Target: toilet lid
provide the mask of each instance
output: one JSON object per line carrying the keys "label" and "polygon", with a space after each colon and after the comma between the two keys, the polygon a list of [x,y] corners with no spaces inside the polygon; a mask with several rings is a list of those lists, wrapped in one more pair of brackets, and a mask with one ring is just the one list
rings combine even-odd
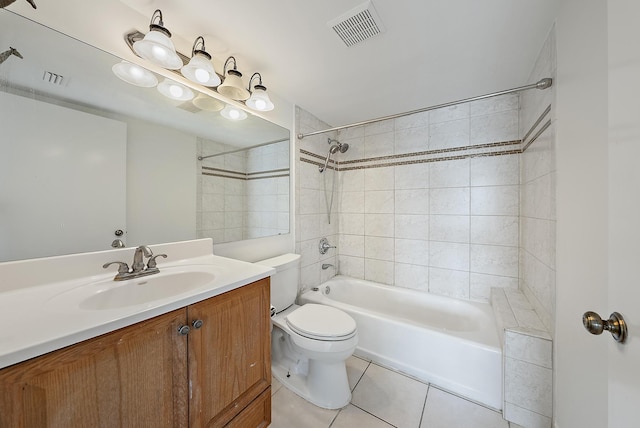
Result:
{"label": "toilet lid", "polygon": [[305,304],[291,313],[286,318],[287,324],[293,331],[306,337],[322,340],[346,340],[355,334],[356,328],[355,320],[346,313],[331,306],[315,304]]}

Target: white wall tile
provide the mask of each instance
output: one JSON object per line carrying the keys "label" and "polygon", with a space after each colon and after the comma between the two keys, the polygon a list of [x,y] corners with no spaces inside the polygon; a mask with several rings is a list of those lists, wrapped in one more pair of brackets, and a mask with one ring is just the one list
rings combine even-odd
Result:
{"label": "white wall tile", "polygon": [[430,123],[429,148],[431,150],[449,148],[466,146],[469,145],[469,119],[463,119],[461,120],[454,120],[446,122],[434,123]]}
{"label": "white wall tile", "polygon": [[507,402],[503,411],[504,417],[507,420],[511,422],[511,428],[515,428],[513,424],[518,424],[519,427],[526,428],[552,428],[552,423],[551,418],[539,414]]}
{"label": "white wall tile", "polygon": [[394,172],[394,167],[383,167],[379,168],[370,168],[364,170],[364,185],[366,191],[375,190],[394,190],[395,185]]}
{"label": "white wall tile", "polygon": [[395,237],[398,238],[414,239],[429,240],[429,215],[413,215],[397,214],[394,216],[395,222]]}
{"label": "white wall tile", "polygon": [[467,299],[469,298],[469,272],[431,267],[429,269],[429,291],[432,293],[456,298]]}
{"label": "white wall tile", "polygon": [[[394,213],[394,191],[366,191],[364,195],[364,212],[367,213],[390,214]],[[343,202],[346,200],[343,196]]]}
{"label": "white wall tile", "polygon": [[364,279],[364,268],[365,264],[364,263],[365,259],[364,258],[348,256],[344,255],[338,255],[339,265],[339,272],[340,274],[360,279]]}
{"label": "white wall tile", "polygon": [[469,175],[469,159],[459,159],[461,160],[435,162],[431,165],[430,172],[430,178],[429,182],[431,188],[456,187],[462,187],[469,186],[470,182]]}
{"label": "white wall tile", "polygon": [[475,244],[471,244],[470,268],[471,272],[497,275],[501,276],[518,277],[518,247],[513,247]]}
{"label": "white wall tile", "polygon": [[470,116],[481,116],[501,112],[518,110],[519,106],[519,96],[516,92],[515,94],[509,94],[485,99],[472,102],[469,102]]}
{"label": "white wall tile", "polygon": [[[340,234],[338,244],[338,251],[340,255],[359,257],[364,257],[364,236],[360,235],[354,235]],[[315,252],[319,252],[317,247],[317,243],[316,241]]]}
{"label": "white wall tile", "polygon": [[410,239],[395,239],[395,244],[394,261],[397,263],[403,263],[426,266],[429,266],[429,241],[416,240]]}
{"label": "white wall tile", "polygon": [[504,186],[472,187],[470,190],[471,194],[470,198],[471,210],[471,215],[506,215],[515,216],[519,215],[519,187],[514,185]]}
{"label": "white wall tile", "polygon": [[436,241],[452,242],[465,243],[469,243],[470,235],[470,216],[440,215],[432,214],[429,218],[429,239]]}
{"label": "white wall tile", "polygon": [[394,145],[394,150],[396,154],[402,154],[427,151],[429,147],[429,125],[415,127],[406,129],[396,130],[394,137],[395,142]]}
{"label": "white wall tile", "polygon": [[501,156],[475,157],[470,160],[470,180],[471,186],[519,185],[519,159],[518,155],[503,155]]}
{"label": "white wall tile", "polygon": [[548,417],[552,417],[552,370],[532,364],[510,358],[505,358],[504,377],[504,391],[505,401],[512,403],[520,407]]}
{"label": "white wall tile", "polygon": [[365,214],[365,235],[369,236],[388,237],[394,237],[394,214]]}
{"label": "white wall tile", "polygon": [[464,215],[469,215],[470,207],[470,189],[466,187],[461,188],[453,188],[431,189],[429,195],[429,214],[435,214]]}
{"label": "white wall tile", "polygon": [[422,127],[428,126],[429,122],[429,112],[422,112],[414,114],[397,118],[394,120],[395,124],[395,129],[398,130],[411,128]]}
{"label": "white wall tile", "polygon": [[395,213],[400,214],[429,214],[429,189],[410,189],[408,190],[395,190]]}
{"label": "white wall tile", "polygon": [[412,189],[422,189],[429,188],[429,178],[430,164],[426,163],[420,163],[414,164],[395,166],[395,190]]}
{"label": "white wall tile", "polygon": [[470,111],[468,103],[433,110],[429,112],[429,121],[434,124],[437,123],[469,118],[469,113]]}
{"label": "white wall tile", "polygon": [[505,346],[504,351],[506,357],[511,358],[551,369],[552,367],[552,341],[507,330],[505,333]]}
{"label": "white wall tile", "polygon": [[518,289],[518,278],[508,277],[493,275],[474,273],[470,273],[470,298],[474,300],[488,302],[490,298],[491,288]]}
{"label": "white wall tile", "polygon": [[339,225],[340,233],[343,233],[355,235],[364,235],[364,214],[340,213],[339,218]]}
{"label": "white wall tile", "polygon": [[364,192],[341,192],[340,207],[341,212],[346,213],[364,213],[365,207],[365,197]]}
{"label": "white wall tile", "polygon": [[517,140],[519,136],[518,117],[518,110],[511,110],[507,111],[482,116],[470,117],[470,145],[490,143],[504,141],[512,141]]}
{"label": "white wall tile", "polygon": [[388,132],[383,134],[376,134],[365,137],[364,144],[364,154],[366,158],[385,156],[394,154],[394,132]]}
{"label": "white wall tile", "polygon": [[471,216],[470,223],[470,242],[476,244],[502,245],[509,246],[518,246],[519,240],[519,221],[518,217],[510,216]]}
{"label": "white wall tile", "polygon": [[368,259],[373,259],[389,261],[394,261],[394,238],[375,237],[371,236],[365,236],[365,257]]}
{"label": "white wall tile", "polygon": [[[340,186],[339,189],[341,191],[364,191],[364,170],[352,170],[348,171],[343,171],[339,173]],[[331,182],[330,177],[327,176],[327,186],[330,190]]]}
{"label": "white wall tile", "polygon": [[394,277],[394,263],[390,261],[379,260],[366,258],[364,259],[365,265],[365,275],[363,279],[389,285],[393,285]]}
{"label": "white wall tile", "polygon": [[430,266],[455,270],[468,271],[470,262],[469,255],[469,244],[452,243],[444,242],[430,241],[429,250],[429,262]]}
{"label": "white wall tile", "polygon": [[370,136],[380,134],[384,134],[394,130],[395,128],[395,124],[394,120],[385,120],[364,125],[364,132],[365,136]]}
{"label": "white wall tile", "polygon": [[429,276],[429,268],[425,266],[399,263],[396,260],[395,267],[394,285],[401,287],[414,289],[427,292],[429,290],[428,286]]}

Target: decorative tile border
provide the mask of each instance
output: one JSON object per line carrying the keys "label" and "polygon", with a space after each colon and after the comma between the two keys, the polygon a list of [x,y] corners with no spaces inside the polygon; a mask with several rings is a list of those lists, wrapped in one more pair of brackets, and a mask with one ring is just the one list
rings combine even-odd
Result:
{"label": "decorative tile border", "polygon": [[234,179],[242,180],[246,181],[251,180],[267,179],[272,178],[289,177],[290,173],[289,168],[260,171],[245,173],[246,172],[235,171],[203,166],[201,174],[205,176],[210,176]]}
{"label": "decorative tile border", "polygon": [[[516,140],[481,144],[423,151],[342,161],[337,163],[331,159],[327,168],[339,171],[345,171],[363,169],[395,166],[456,160],[478,157],[484,157],[522,154],[551,124],[551,119],[547,120],[542,126],[537,128],[551,111],[551,105],[549,105],[526,134],[524,140]],[[300,148],[300,161],[306,163],[318,166],[324,165],[325,156],[319,155]],[[314,160],[319,158],[321,162]]]}

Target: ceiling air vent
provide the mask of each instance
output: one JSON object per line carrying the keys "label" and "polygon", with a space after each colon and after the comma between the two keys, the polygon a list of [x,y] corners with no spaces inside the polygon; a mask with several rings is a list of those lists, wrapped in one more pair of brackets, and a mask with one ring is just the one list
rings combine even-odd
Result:
{"label": "ceiling air vent", "polygon": [[63,83],[65,83],[64,76],[56,73],[50,72],[45,70],[43,74],[43,80],[44,82],[59,86],[63,86]]}
{"label": "ceiling air vent", "polygon": [[354,45],[384,32],[384,27],[371,1],[367,1],[342,15],[328,22],[327,25],[333,29],[348,48]]}

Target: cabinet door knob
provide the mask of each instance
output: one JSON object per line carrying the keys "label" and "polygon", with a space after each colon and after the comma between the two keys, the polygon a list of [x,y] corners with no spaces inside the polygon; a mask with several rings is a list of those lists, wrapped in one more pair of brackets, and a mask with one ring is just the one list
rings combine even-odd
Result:
{"label": "cabinet door knob", "polygon": [[185,325],[178,327],[178,334],[183,336],[188,334],[190,331],[190,327],[186,325]]}
{"label": "cabinet door knob", "polygon": [[194,320],[192,323],[193,328],[196,329],[197,329],[201,328],[203,324],[203,320],[197,319],[199,320]]}

